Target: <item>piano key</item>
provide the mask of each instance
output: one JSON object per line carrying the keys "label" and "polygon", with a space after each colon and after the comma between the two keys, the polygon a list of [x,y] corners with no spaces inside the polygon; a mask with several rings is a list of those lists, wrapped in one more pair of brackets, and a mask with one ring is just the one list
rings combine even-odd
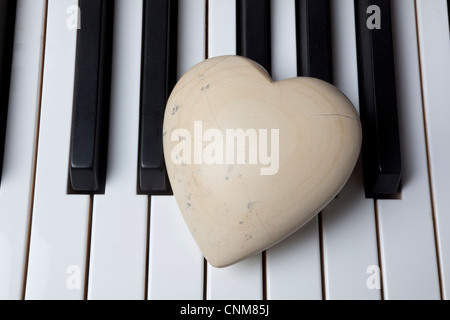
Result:
{"label": "piano key", "polygon": [[[439,277],[436,253],[432,206],[430,199],[430,191],[427,160],[426,140],[424,127],[419,56],[417,49],[417,37],[416,28],[412,27],[416,22],[416,15],[414,2],[408,0],[392,1],[393,27],[393,35],[396,45],[394,50],[396,66],[400,132],[402,151],[404,162],[404,180],[401,200],[377,200],[380,252],[380,258],[382,267],[383,290],[385,299],[440,299],[440,290]],[[425,18],[423,9],[432,15],[426,20],[432,24],[445,16],[439,17],[439,11],[434,11],[419,1],[417,6],[422,9],[419,15]],[[445,168],[439,174],[445,174]],[[445,65],[438,66],[445,69]]]}
{"label": "piano key", "polygon": [[[252,59],[263,66],[270,75],[271,72],[271,51],[270,0],[257,1],[255,0],[237,0],[236,5],[236,54]],[[258,274],[263,272],[262,267],[258,268],[261,261],[261,255],[257,255],[233,268],[232,273],[228,273],[210,268],[211,272],[210,276],[211,282],[213,278],[216,285],[225,288],[229,277],[233,278],[233,273],[242,277],[242,273],[247,273],[249,269],[253,269],[255,273],[248,283],[256,283],[263,277]],[[258,285],[253,285],[252,290],[242,294],[247,299],[262,299],[263,292]],[[231,294],[226,291],[217,290],[212,287],[208,293],[210,299],[220,299]],[[221,278],[220,274],[225,274]]]}
{"label": "piano key", "polygon": [[208,50],[209,58],[226,55],[236,55],[237,50],[236,35],[237,26],[236,21],[236,1],[218,0],[209,1],[208,24]]}
{"label": "piano key", "polygon": [[79,0],[79,6],[82,13],[81,20],[81,27],[78,31],[77,39],[75,80],[72,125],[72,135],[70,153],[70,170],[71,186],[74,191],[91,193],[100,191],[104,189],[106,163],[105,158],[106,154],[110,88],[111,56],[112,37],[113,27],[114,1],[104,0]]}
{"label": "piano key", "polygon": [[[273,61],[278,60],[278,65],[288,64],[292,70],[296,70],[298,74],[285,73],[287,74],[279,74],[280,78],[273,80],[279,80],[290,77],[303,76],[317,77],[325,81],[332,81],[331,67],[330,18],[328,1],[314,1],[298,0],[290,3],[291,7],[284,3],[284,8],[280,7],[278,14],[276,7],[279,3],[273,2],[273,15],[272,28],[275,32],[272,37],[274,42],[273,47]],[[320,213],[287,241],[269,250],[267,254],[267,279],[268,287],[267,294],[269,299],[321,299],[323,295],[322,289],[320,227]],[[286,49],[290,43],[296,43],[297,47],[289,51],[296,56],[290,58]],[[287,22],[287,16],[292,16],[293,28]],[[293,272],[286,273],[286,260]],[[295,39],[288,39],[284,34],[294,35]],[[302,270],[297,273],[293,270]]]}
{"label": "piano key", "polygon": [[330,0],[297,0],[295,9],[296,15],[297,46],[298,66],[298,75],[313,77],[332,83],[331,47],[330,24]]}
{"label": "piano key", "polygon": [[207,300],[262,300],[264,291],[263,284],[263,271],[261,263],[262,259],[261,254],[257,254],[233,265],[223,268],[215,268],[208,264],[207,275]]}
{"label": "piano key", "polygon": [[157,300],[164,300],[168,299],[173,300],[202,300],[204,289],[204,260],[201,253],[193,239],[191,234],[184,221],[174,196],[152,196],[151,205],[150,240],[150,250],[148,284],[148,299]]}
{"label": "piano key", "polygon": [[[149,254],[148,279],[148,299],[203,299],[204,281],[204,260],[185,224],[175,200],[174,196],[151,196]],[[178,29],[178,40],[177,77],[180,78],[185,72],[196,64],[204,60],[205,56],[205,16],[206,4],[204,0],[185,0],[179,2]]]}
{"label": "piano key", "polygon": [[107,181],[104,195],[95,195],[93,201],[92,225],[87,299],[102,300],[145,299],[146,275],[148,196],[136,194],[137,177],[136,166],[138,160],[139,122],[140,79],[142,28],[142,1],[116,0],[114,27],[114,36],[111,91],[111,111],[108,154]]}
{"label": "piano key", "polygon": [[[372,273],[372,268],[379,268],[374,201],[365,197],[363,182],[361,158],[345,187],[341,191],[338,198],[334,199],[322,212],[323,269],[324,275],[325,298],[329,300],[356,299],[381,299],[381,290],[376,286],[378,282],[377,274],[373,275],[374,285],[367,286],[367,282]],[[345,1],[330,1],[332,34],[333,68],[333,82],[352,102],[359,110],[358,79],[356,52],[356,43],[354,18],[354,0],[343,0]]]}
{"label": "piano key", "polygon": [[[257,254],[232,266],[225,268],[216,268],[207,263],[207,299],[212,300],[237,299],[242,300],[246,299],[257,300],[263,298],[263,279],[262,254]],[[236,55],[236,2],[227,0],[210,0],[209,2],[208,37],[209,35],[208,48],[209,58],[224,55]]]}
{"label": "piano key", "polygon": [[8,117],[8,125],[6,137],[3,182],[0,188],[0,300],[17,300],[22,299],[24,278],[25,260],[27,253],[32,184],[34,167],[36,132],[39,103],[40,89],[40,80],[42,68],[45,7],[45,0],[21,0],[18,4],[15,37],[15,47],[14,60],[12,68],[10,105]]}
{"label": "piano key", "polygon": [[449,195],[450,185],[450,171],[448,165],[450,161],[449,143],[450,131],[447,120],[450,119],[450,112],[448,105],[450,98],[449,86],[450,82],[450,38],[448,32],[448,22],[445,9],[446,4],[444,0],[436,1],[417,1],[417,9],[419,44],[424,106],[428,144],[428,156],[436,236],[439,259],[441,282],[442,298],[450,300],[450,199]]}
{"label": "piano key", "polygon": [[237,0],[237,53],[238,55],[247,57],[255,61],[264,67],[270,75],[271,72],[271,63],[270,34],[271,30],[270,23],[270,0]]}
{"label": "piano key", "polygon": [[[297,76],[307,76],[317,78],[332,83],[332,69],[330,17],[330,6],[328,0],[313,1],[303,0],[297,0],[294,7],[296,22],[297,64]],[[322,277],[320,265],[321,261],[321,237],[319,231],[321,227],[322,212],[312,219],[304,230],[298,231],[305,235],[297,235],[299,241],[304,241],[307,245],[303,246],[301,251],[297,252],[295,260],[292,258],[291,262],[293,264],[309,270],[302,275],[296,275],[295,279],[298,285],[309,282],[309,286],[314,286],[313,297],[317,299],[323,298],[324,294],[322,287]],[[283,275],[283,267],[278,265],[277,272],[285,281],[287,286],[293,283],[292,279]],[[279,289],[274,291],[273,297],[279,296],[283,298],[284,290],[274,284],[273,287]],[[301,297],[307,297],[312,292],[303,292]],[[276,47],[284,48],[283,44]],[[272,282],[277,284],[276,278]]]}
{"label": "piano key", "polygon": [[49,0],[48,5],[44,68],[36,171],[34,199],[32,215],[27,274],[25,288],[25,299],[80,299],[84,298],[87,257],[87,246],[90,204],[90,197],[86,195],[67,195],[69,157],[76,45],[76,29],[69,28],[68,21],[72,20],[77,13],[68,13],[67,9],[78,4],[76,0]]}
{"label": "piano key", "polygon": [[10,92],[10,82],[12,59],[13,53],[14,35],[17,1],[15,0],[0,0],[0,183],[1,181],[3,163],[6,128],[6,123],[8,111],[8,104]]}
{"label": "piano key", "polygon": [[[318,218],[316,217],[289,238],[267,250],[266,257],[267,298],[276,300],[283,299],[306,299],[311,300],[322,299],[321,261],[320,252],[320,239]],[[273,79],[277,81],[297,76],[296,20],[295,11],[295,0],[283,1],[272,0],[271,4],[272,12],[272,53]]]}
{"label": "piano key", "polygon": [[450,28],[450,0],[447,0],[447,8],[448,12],[449,26]]}
{"label": "piano key", "polygon": [[267,250],[267,299],[272,300],[322,300],[321,261],[318,222],[317,217],[291,236],[275,246]]}
{"label": "piano key", "polygon": [[[390,0],[357,0],[355,6],[357,44],[359,75],[360,111],[363,133],[363,139],[362,150],[365,188],[366,196],[372,198],[381,198],[395,195],[399,187],[402,169],[399,136],[396,94],[396,84],[394,68]],[[380,29],[368,29],[372,16],[379,21]],[[369,6],[377,6],[374,12]]]}
{"label": "piano key", "polygon": [[271,50],[272,78],[276,81],[297,76],[297,57],[296,34],[295,0],[291,0],[278,2],[271,0],[271,33],[272,45]]}
{"label": "piano key", "polygon": [[205,24],[206,26],[205,15],[206,5],[205,0],[185,0],[178,3],[178,20],[177,63],[177,79],[179,79],[191,68],[196,64],[200,63],[206,58],[205,45]]}
{"label": "piano key", "polygon": [[165,167],[162,142],[162,130],[165,106],[168,98],[176,82],[177,44],[177,14],[178,0],[144,0],[144,17],[142,71],[141,104],[140,139],[140,153],[139,166],[140,192],[166,192],[171,190]]}

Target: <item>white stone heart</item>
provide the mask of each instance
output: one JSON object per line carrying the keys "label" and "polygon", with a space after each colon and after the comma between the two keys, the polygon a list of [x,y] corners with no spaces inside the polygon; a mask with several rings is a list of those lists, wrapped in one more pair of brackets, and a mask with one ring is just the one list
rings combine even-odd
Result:
{"label": "white stone heart", "polygon": [[209,263],[217,268],[227,266],[266,249],[282,240],[303,226],[331,201],[346,183],[356,163],[361,148],[361,128],[358,114],[350,101],[335,87],[325,82],[311,78],[294,78],[274,83],[264,69],[256,63],[248,59],[235,56],[225,56],[207,60],[195,66],[181,78],[169,98],[165,114],[163,134],[165,159],[168,173],[175,197],[185,220],[198,246]]}

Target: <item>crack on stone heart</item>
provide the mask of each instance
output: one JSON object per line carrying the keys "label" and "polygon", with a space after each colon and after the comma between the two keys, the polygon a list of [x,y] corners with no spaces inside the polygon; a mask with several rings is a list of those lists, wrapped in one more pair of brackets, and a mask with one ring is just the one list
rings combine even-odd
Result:
{"label": "crack on stone heart", "polygon": [[311,115],[314,117],[342,117],[350,119],[357,121],[359,121],[360,120],[353,117],[347,115],[339,114],[318,114],[316,115]]}
{"label": "crack on stone heart", "polygon": [[[235,167],[232,168],[231,169],[229,165],[228,170],[236,170],[239,178],[239,180],[243,187],[247,196],[247,210],[246,215],[244,220],[241,220],[239,224],[243,224],[245,220],[249,220],[250,218],[249,216],[250,214],[258,220],[260,225],[264,230],[265,231],[267,236],[271,239],[273,239],[273,236],[259,216],[258,212],[259,211],[254,208],[257,203],[257,201],[253,201],[249,193],[248,186],[247,186],[242,178],[242,174],[240,172],[239,168]],[[246,240],[249,240],[253,238],[247,238],[246,236]]]}
{"label": "crack on stone heart", "polygon": [[213,64],[208,68],[204,70],[200,75],[199,73],[199,77],[202,81],[204,78],[206,73],[218,65],[225,62],[226,61],[233,57],[234,56],[227,56],[220,59],[218,59],[218,62],[214,64]]}

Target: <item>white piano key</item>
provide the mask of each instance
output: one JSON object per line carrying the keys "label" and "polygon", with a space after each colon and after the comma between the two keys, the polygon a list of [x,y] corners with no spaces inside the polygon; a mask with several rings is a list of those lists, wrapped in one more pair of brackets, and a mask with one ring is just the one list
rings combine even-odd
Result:
{"label": "white piano key", "polygon": [[94,195],[88,289],[88,299],[105,300],[144,299],[146,286],[147,226],[148,196],[136,195],[137,177],[136,170],[138,150],[140,95],[140,73],[143,0],[115,0],[115,9],[111,94],[110,123],[107,175],[105,195]]}
{"label": "white piano key", "polygon": [[272,44],[271,48],[272,60],[272,78],[276,81],[297,77],[297,56],[296,27],[295,0],[287,0],[279,1],[271,0],[271,40]]}
{"label": "white piano key", "polygon": [[340,192],[338,198],[333,200],[322,212],[323,258],[325,297],[329,300],[355,299],[360,300],[381,299],[381,280],[379,270],[375,213],[373,199],[366,199],[364,193],[361,161],[357,163],[357,167],[344,188]]}
{"label": "white piano key", "polygon": [[236,55],[236,2],[227,0],[209,0],[208,25],[209,32],[208,33],[208,48],[209,58],[225,55]]}
{"label": "white piano key", "polygon": [[266,255],[267,293],[267,299],[272,300],[318,300],[322,299],[321,269],[319,236],[318,225],[318,219],[317,217],[312,220],[300,230],[267,251]]}
{"label": "white piano key", "polygon": [[[185,224],[175,200],[174,196],[153,196],[151,200],[150,221],[148,299],[203,299],[204,281],[204,259],[201,254]],[[202,0],[184,0],[179,2],[178,39],[178,78],[196,64],[204,60],[205,56],[205,18],[206,2]]]}
{"label": "white piano key", "polygon": [[449,103],[450,99],[450,44],[448,11],[445,0],[437,0],[435,1],[416,1],[417,9],[418,26],[422,80],[426,126],[428,140],[429,164],[431,176],[432,198],[435,216],[436,232],[440,265],[442,294],[444,299],[450,299],[450,199],[449,195],[450,185],[450,129],[448,122],[450,115]]}
{"label": "white piano key", "polygon": [[[304,227],[288,239],[269,249],[266,254],[267,299],[322,299],[320,244],[318,217],[315,217]],[[297,76],[295,16],[295,0],[289,0],[279,1],[271,0],[272,48],[272,69],[273,79],[276,81]]]}
{"label": "white piano key", "polygon": [[[240,300],[248,299],[255,300],[263,298],[263,282],[262,255],[259,254],[252,257],[227,268],[215,268],[208,264],[207,269],[207,299],[214,300],[239,299]],[[227,0],[209,0],[209,37],[208,46],[209,58],[224,55],[236,55],[236,2]]]}
{"label": "white piano key", "polygon": [[[322,212],[323,259],[325,294],[326,299],[334,299],[338,300],[347,299],[381,299],[379,272],[375,212],[373,199],[365,199],[361,162],[359,162],[348,182],[338,196]],[[333,83],[350,99],[358,110],[359,105],[357,60],[354,15],[354,0],[335,0],[330,2],[332,39],[333,65]],[[373,267],[376,273],[368,273]]]}
{"label": "white piano key", "polygon": [[177,300],[181,299],[194,300],[199,300],[203,299],[203,268],[204,260],[184,221],[175,199],[173,196],[152,196],[151,203],[150,245],[148,298],[153,300],[170,299]]}
{"label": "white piano key", "polygon": [[257,254],[233,265],[223,268],[215,268],[208,264],[207,275],[207,300],[262,300],[264,291],[263,284],[262,256],[261,254]]}
{"label": "white piano key", "polygon": [[4,164],[3,177],[0,189],[0,300],[21,299],[23,295],[24,272],[27,253],[29,224],[31,205],[32,182],[34,178],[34,165],[37,119],[40,97],[40,84],[42,65],[45,6],[45,0],[19,0],[17,10],[14,54],[12,71],[10,104],[9,109]]}
{"label": "white piano key", "polygon": [[201,62],[205,59],[205,42],[206,38],[205,31],[205,20],[206,0],[183,0],[178,3],[179,18],[178,23],[178,48],[177,71],[177,77],[180,78],[186,72],[195,65]]}
{"label": "white piano key", "polygon": [[[392,1],[393,40],[395,44],[394,53],[396,65],[396,69],[399,121],[402,152],[403,170],[402,200],[377,200],[380,247],[384,296],[385,299],[440,299],[440,288],[435,243],[432,208],[431,204],[422,105],[422,100],[416,28],[412,27],[416,24],[416,15],[414,2],[408,0]],[[438,10],[428,19],[427,24],[437,19]],[[437,1],[425,1],[430,4]]]}
{"label": "white piano key", "polygon": [[49,0],[48,7],[42,100],[33,211],[25,299],[82,299],[84,295],[85,272],[90,201],[89,195],[67,195],[67,186],[73,91],[76,37],[76,29],[72,29],[73,24],[67,23],[75,19],[70,8],[77,5],[77,0]]}

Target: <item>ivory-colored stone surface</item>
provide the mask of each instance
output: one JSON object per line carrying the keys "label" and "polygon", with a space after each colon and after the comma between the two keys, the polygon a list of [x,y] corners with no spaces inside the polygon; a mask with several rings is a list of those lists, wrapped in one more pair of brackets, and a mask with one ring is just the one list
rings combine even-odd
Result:
{"label": "ivory-colored stone surface", "polygon": [[204,256],[212,266],[225,267],[266,249],[282,240],[303,226],[331,201],[345,184],[355,166],[361,147],[361,128],[358,114],[350,101],[334,86],[316,79],[303,77],[274,82],[262,67],[249,59],[236,56],[225,56],[207,60],[195,66],[182,77],[171,94],[166,109],[163,132],[164,151],[168,173],[174,194],[185,221]]}

